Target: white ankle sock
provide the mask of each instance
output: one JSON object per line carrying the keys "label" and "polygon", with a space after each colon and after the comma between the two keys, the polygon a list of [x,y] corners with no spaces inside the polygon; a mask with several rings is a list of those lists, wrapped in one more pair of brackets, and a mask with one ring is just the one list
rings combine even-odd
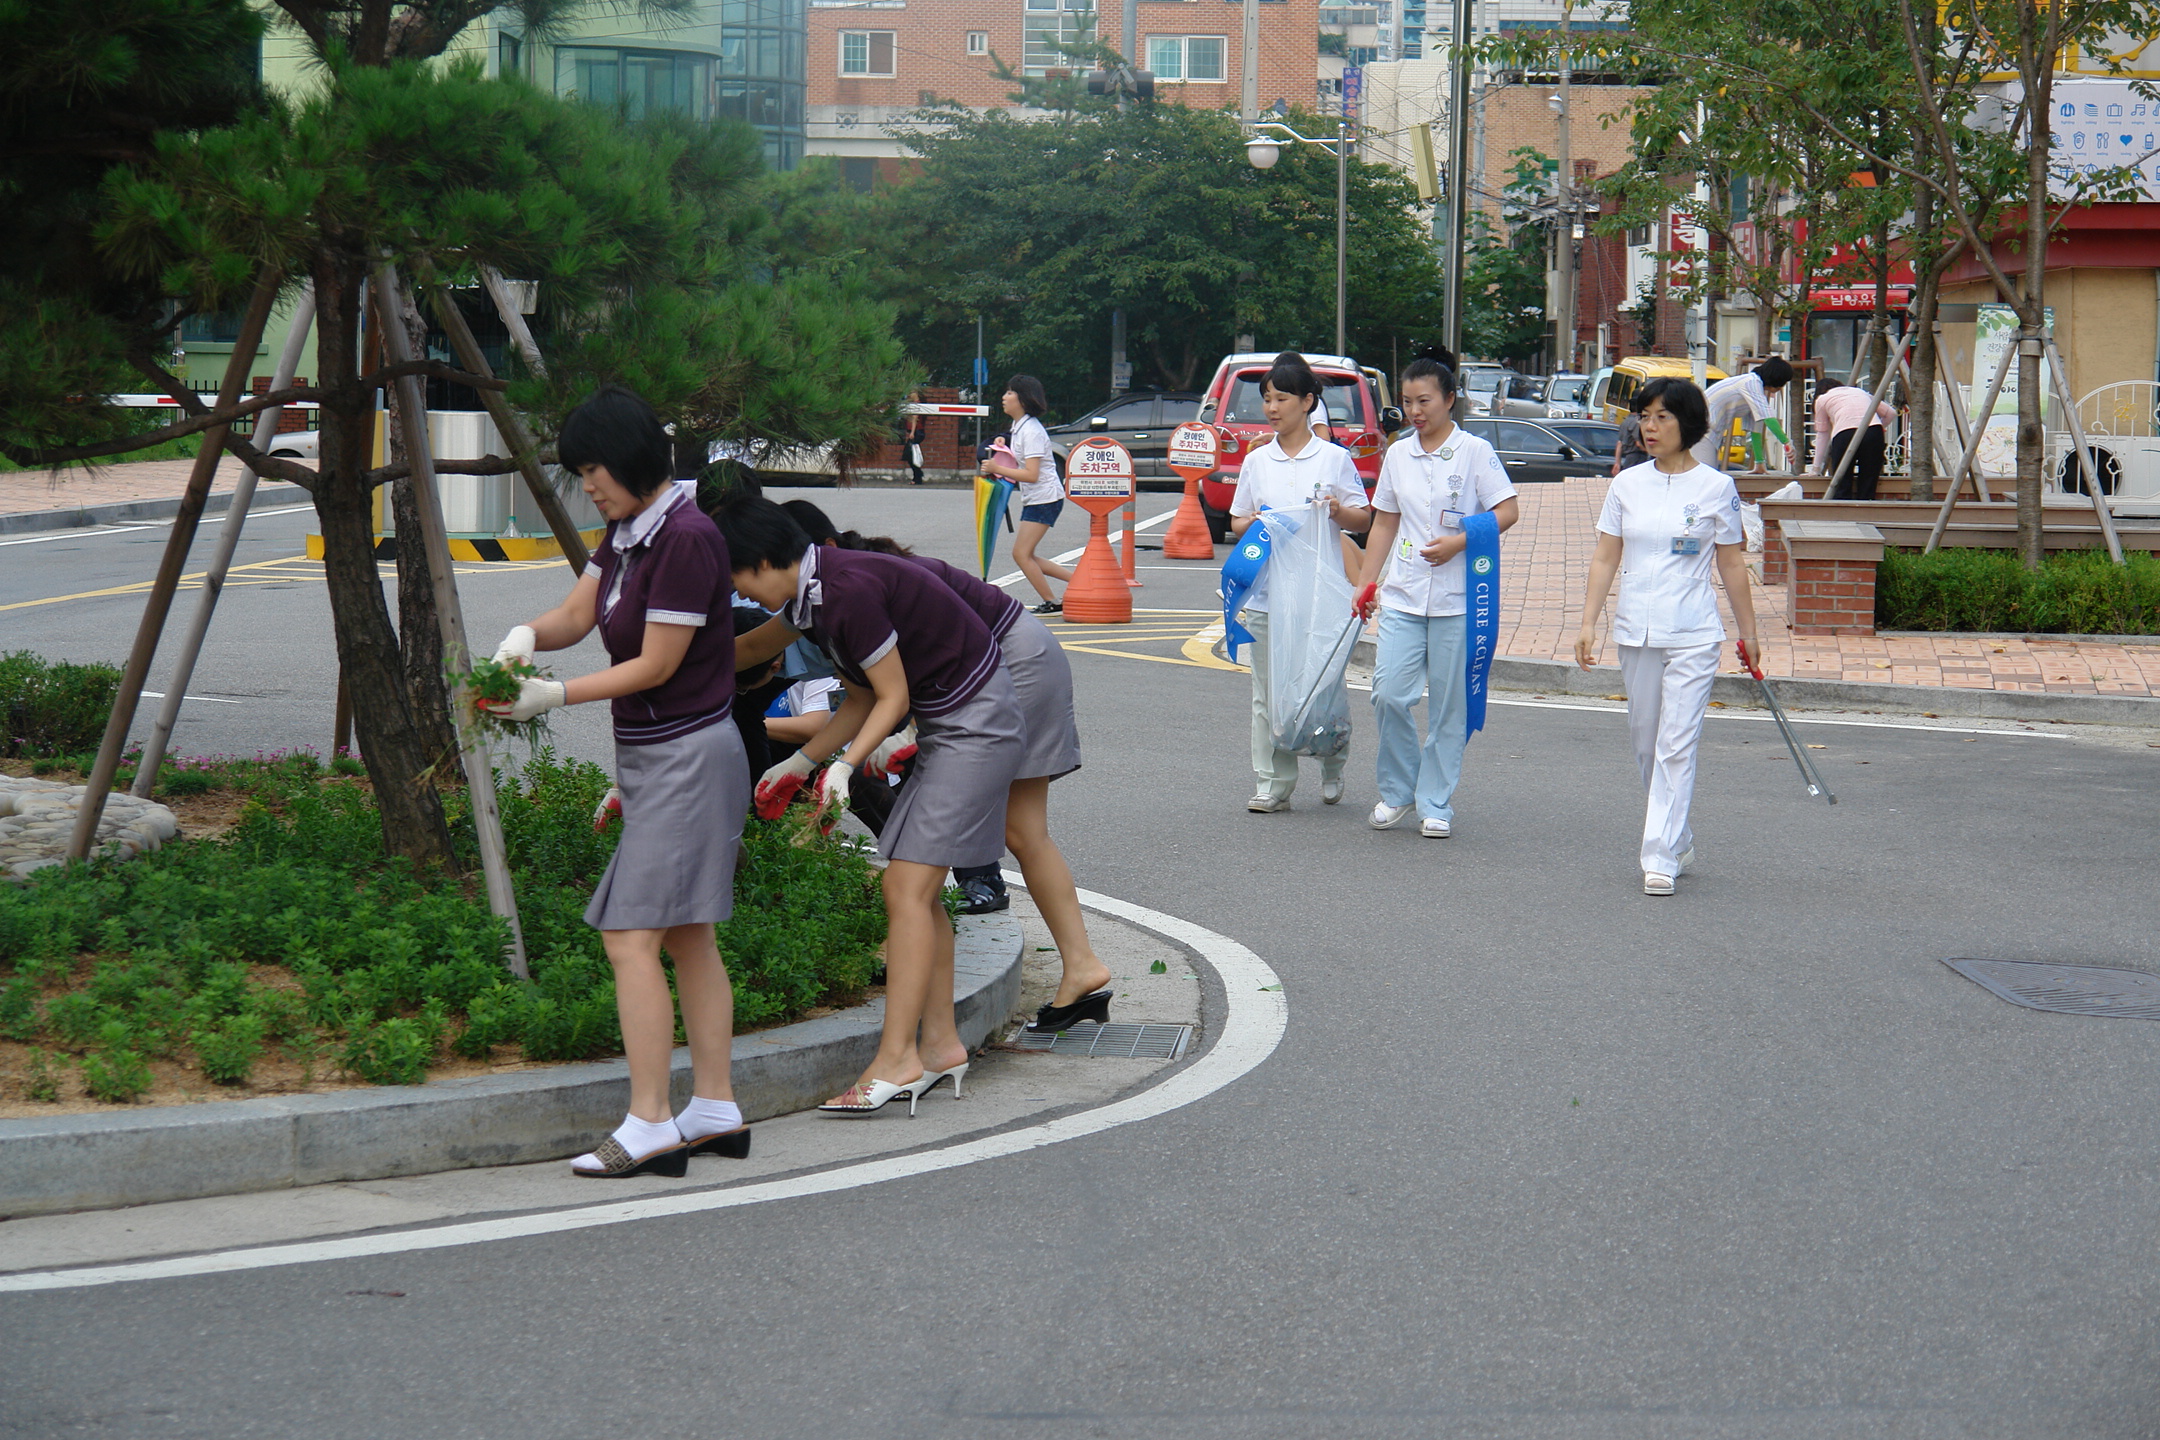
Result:
{"label": "white ankle sock", "polygon": [[675,1125],[685,1140],[695,1141],[711,1135],[739,1129],[743,1123],[740,1109],[734,1102],[693,1096],[683,1112],[675,1117]]}
{"label": "white ankle sock", "polygon": [[[626,1115],[624,1121],[612,1132],[612,1136],[631,1157],[640,1158],[682,1143],[684,1138],[672,1121],[647,1122],[634,1115]],[[576,1157],[572,1165],[582,1168],[599,1168],[599,1162],[595,1153]]]}

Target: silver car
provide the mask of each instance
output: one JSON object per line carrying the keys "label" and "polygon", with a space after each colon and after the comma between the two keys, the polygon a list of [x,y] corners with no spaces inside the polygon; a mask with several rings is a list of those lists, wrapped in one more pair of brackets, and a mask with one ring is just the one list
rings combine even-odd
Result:
{"label": "silver car", "polygon": [[1515,381],[1522,378],[1504,366],[1485,362],[1471,362],[1463,366],[1460,377],[1468,414],[1472,416],[1499,415],[1503,410],[1506,396]]}
{"label": "silver car", "polygon": [[1519,377],[1511,383],[1504,410],[1505,415],[1530,419],[1590,419],[1588,406],[1589,376],[1565,372],[1545,377]]}

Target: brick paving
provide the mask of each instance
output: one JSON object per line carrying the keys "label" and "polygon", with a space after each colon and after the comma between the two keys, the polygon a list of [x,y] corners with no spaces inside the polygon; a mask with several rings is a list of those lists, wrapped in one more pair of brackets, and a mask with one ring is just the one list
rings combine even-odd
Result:
{"label": "brick paving", "polygon": [[[2160,695],[2160,645],[2121,645],[1965,635],[1913,636],[1794,636],[1787,627],[1788,588],[1756,586],[1754,596],[1767,674],[1878,683],[2057,693],[2144,696]],[[1594,526],[1609,482],[1596,478],[1521,487],[1522,518],[1502,542],[1500,652],[1506,656],[1569,660],[1595,536]],[[1601,664],[1618,661],[1608,633],[1602,637]],[[1728,648],[1725,669],[1738,673],[1737,660]],[[1730,630],[1731,614],[1720,591],[1720,609]]]}
{"label": "brick paving", "polygon": [[[176,498],[184,492],[193,462],[188,459],[120,463],[93,470],[76,468],[60,471],[57,483],[49,471],[34,470],[0,473],[0,514],[17,514]],[[221,461],[211,492],[229,492],[236,488],[242,468],[239,461],[228,456]]]}

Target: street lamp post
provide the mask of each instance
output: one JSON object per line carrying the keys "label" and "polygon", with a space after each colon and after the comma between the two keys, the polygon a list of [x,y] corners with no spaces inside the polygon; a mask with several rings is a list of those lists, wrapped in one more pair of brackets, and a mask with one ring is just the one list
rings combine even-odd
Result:
{"label": "street lamp post", "polygon": [[[1335,354],[1347,355],[1346,325],[1347,231],[1347,150],[1351,139],[1347,116],[1338,118],[1338,133],[1334,140],[1303,136],[1281,122],[1256,122],[1253,131],[1277,131],[1298,143],[1310,144],[1333,150],[1337,159],[1336,314]],[[1246,149],[1249,162],[1255,169],[1266,170],[1272,168],[1279,158],[1280,144],[1268,134],[1255,133],[1247,142]]]}

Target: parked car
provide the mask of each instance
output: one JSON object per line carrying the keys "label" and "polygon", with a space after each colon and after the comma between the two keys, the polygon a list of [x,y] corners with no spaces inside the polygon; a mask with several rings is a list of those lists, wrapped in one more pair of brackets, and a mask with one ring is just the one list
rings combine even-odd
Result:
{"label": "parked car", "polygon": [[1513,483],[1551,483],[1573,478],[1608,475],[1611,462],[1610,445],[1600,454],[1571,444],[1552,429],[1531,421],[1502,418],[1473,418],[1462,422],[1462,428],[1494,445]]}
{"label": "parked car", "polygon": [[[1203,480],[1200,491],[1210,530],[1218,544],[1228,540],[1229,509],[1245,451],[1266,444],[1272,433],[1261,403],[1261,387],[1275,353],[1249,352],[1223,358],[1201,404],[1198,419],[1215,424],[1223,436],[1218,471]],[[1368,494],[1374,486],[1388,439],[1402,423],[1400,412],[1384,404],[1384,379],[1347,357],[1306,353],[1305,358],[1320,379],[1334,441],[1347,447]]]}
{"label": "parked car", "polygon": [[[1667,377],[1692,378],[1690,360],[1658,356],[1634,356],[1623,358],[1613,367],[1600,399],[1601,413],[1594,417],[1619,424],[1629,412],[1629,403],[1636,391],[1650,379]],[[1707,381],[1712,383],[1727,378],[1725,372],[1713,366],[1706,370]]]}
{"label": "parked car", "polygon": [[1471,417],[1502,414],[1506,396],[1521,376],[1504,366],[1482,362],[1471,362],[1464,365],[1460,375],[1461,389],[1467,404],[1467,412]]}
{"label": "parked car", "polygon": [[1556,434],[1573,447],[1591,456],[1602,456],[1609,464],[1616,450],[1621,427],[1601,421],[1591,420],[1548,420],[1537,422],[1543,428]]}
{"label": "parked car", "polygon": [[315,431],[281,433],[273,436],[271,446],[265,453],[272,457],[312,461],[320,461],[320,431]]}
{"label": "parked car", "polygon": [[1183,482],[1168,468],[1166,458],[1169,433],[1179,424],[1196,418],[1203,397],[1195,393],[1146,391],[1121,394],[1072,420],[1046,428],[1061,475],[1065,472],[1067,458],[1073,447],[1094,436],[1106,436],[1123,445],[1133,458],[1136,481],[1142,489],[1178,488]]}
{"label": "parked car", "polygon": [[1542,397],[1546,418],[1565,420],[1591,418],[1588,400],[1591,377],[1579,373],[1561,372],[1546,378]]}

